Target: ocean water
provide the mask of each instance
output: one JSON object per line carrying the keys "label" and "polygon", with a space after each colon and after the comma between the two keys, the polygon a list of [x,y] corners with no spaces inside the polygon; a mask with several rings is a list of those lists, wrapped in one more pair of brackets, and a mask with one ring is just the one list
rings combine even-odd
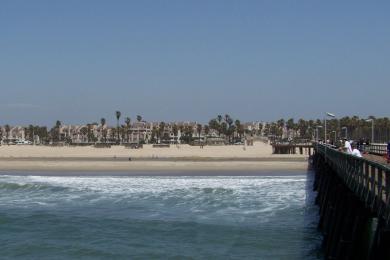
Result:
{"label": "ocean water", "polygon": [[312,172],[289,175],[235,176],[199,176],[195,177],[177,176],[172,177],[144,176],[133,177],[127,176],[96,177],[22,176],[0,175],[0,258],[43,259],[320,259],[321,236],[316,228],[318,217],[312,190]]}

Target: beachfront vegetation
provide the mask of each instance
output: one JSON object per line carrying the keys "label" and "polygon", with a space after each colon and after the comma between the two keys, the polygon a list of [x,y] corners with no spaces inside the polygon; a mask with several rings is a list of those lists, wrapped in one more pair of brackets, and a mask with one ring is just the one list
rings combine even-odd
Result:
{"label": "beachfront vegetation", "polygon": [[[150,123],[143,121],[140,115],[136,116],[137,121],[133,124],[129,116],[125,118],[124,124],[120,124],[121,111],[115,111],[117,123],[116,127],[108,127],[105,118],[100,118],[100,123],[90,123],[79,126],[65,126],[60,120],[56,121],[53,127],[48,130],[47,126],[30,125],[26,127],[13,127],[6,125],[0,128],[0,139],[1,143],[7,143],[17,138],[22,138],[36,144],[85,144],[99,142],[113,144],[137,142],[142,143],[180,143],[195,144],[206,143],[210,138],[214,143],[225,144],[238,144],[249,138],[265,138],[275,141],[290,142],[315,139],[317,130],[319,139],[324,140],[324,121],[319,119],[313,120],[298,119],[296,122],[293,118],[285,119],[280,119],[273,122],[263,123],[243,123],[238,119],[234,119],[228,114],[217,116],[204,125],[195,122],[173,123],[160,122]],[[356,140],[362,139],[371,141],[372,121],[354,116],[327,120],[327,139],[332,141],[336,139],[338,140],[345,137]],[[376,118],[372,116],[368,118],[374,120],[374,132],[375,142],[388,142],[390,138],[390,121],[388,117]],[[23,135],[17,137],[16,133],[23,131]]]}
{"label": "beachfront vegetation", "polygon": [[[267,123],[264,125],[263,134],[270,137],[272,139],[281,140],[286,139],[290,140],[299,139],[303,139],[312,140],[316,138],[316,131],[318,131],[318,137],[323,140],[325,138],[324,134],[324,121],[319,119],[315,120],[308,120],[300,119],[294,123],[294,119],[290,118],[285,122],[283,118],[275,122]],[[367,122],[367,118],[359,118],[358,116],[346,117],[338,119],[327,119],[327,139],[332,141],[335,139],[339,140],[339,139],[344,138],[356,140],[362,139],[367,140],[371,140],[372,122]],[[374,119],[374,142],[388,142],[390,139],[390,121],[388,117],[380,118],[376,118],[370,115],[369,119]]]}

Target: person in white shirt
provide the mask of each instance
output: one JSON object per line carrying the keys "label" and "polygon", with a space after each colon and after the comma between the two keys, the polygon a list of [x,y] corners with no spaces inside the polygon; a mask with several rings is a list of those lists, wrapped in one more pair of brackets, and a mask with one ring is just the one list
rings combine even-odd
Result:
{"label": "person in white shirt", "polygon": [[344,149],[346,153],[351,154],[352,154],[352,149],[351,144],[348,140],[344,139],[345,140]]}
{"label": "person in white shirt", "polygon": [[363,157],[362,156],[359,150],[355,148],[352,150],[352,155],[359,157]]}

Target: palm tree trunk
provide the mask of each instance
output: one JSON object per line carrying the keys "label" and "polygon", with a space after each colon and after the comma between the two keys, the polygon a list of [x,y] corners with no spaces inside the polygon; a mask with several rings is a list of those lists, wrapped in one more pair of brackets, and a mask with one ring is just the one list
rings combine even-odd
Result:
{"label": "palm tree trunk", "polygon": [[119,120],[117,120],[117,142],[119,145],[120,141],[118,140],[120,140],[119,125]]}

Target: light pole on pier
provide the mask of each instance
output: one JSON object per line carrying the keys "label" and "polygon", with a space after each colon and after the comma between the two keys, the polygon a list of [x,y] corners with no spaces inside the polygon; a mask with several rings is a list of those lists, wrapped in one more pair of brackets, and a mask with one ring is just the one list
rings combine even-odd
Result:
{"label": "light pole on pier", "polygon": [[366,122],[370,122],[370,120],[372,124],[371,127],[371,132],[372,130],[371,137],[371,144],[375,143],[374,142],[374,119],[372,118],[368,119],[366,119]]}
{"label": "light pole on pier", "polygon": [[325,143],[327,142],[327,117],[329,117],[333,118],[337,117],[333,114],[328,112],[326,112],[326,116],[324,120],[324,126],[325,126],[324,130],[325,134],[324,132],[325,138]]}
{"label": "light pole on pier", "polygon": [[345,126],[340,129],[345,130],[345,139],[348,139],[347,135],[348,137],[348,128]]}
{"label": "light pole on pier", "polygon": [[323,126],[320,125],[316,126],[316,147],[318,152],[318,148],[319,136],[319,128],[323,128],[321,127]]}
{"label": "light pole on pier", "polygon": [[323,128],[321,127],[323,126],[319,125],[317,126],[316,127],[316,141],[318,144],[319,140],[319,128]]}
{"label": "light pole on pier", "polygon": [[335,118],[336,116],[334,114],[327,112],[326,111],[326,116],[324,120],[324,130],[325,134],[324,132],[325,140],[325,160],[328,160],[326,159],[327,149],[327,132],[326,134],[327,130],[327,117]]}

